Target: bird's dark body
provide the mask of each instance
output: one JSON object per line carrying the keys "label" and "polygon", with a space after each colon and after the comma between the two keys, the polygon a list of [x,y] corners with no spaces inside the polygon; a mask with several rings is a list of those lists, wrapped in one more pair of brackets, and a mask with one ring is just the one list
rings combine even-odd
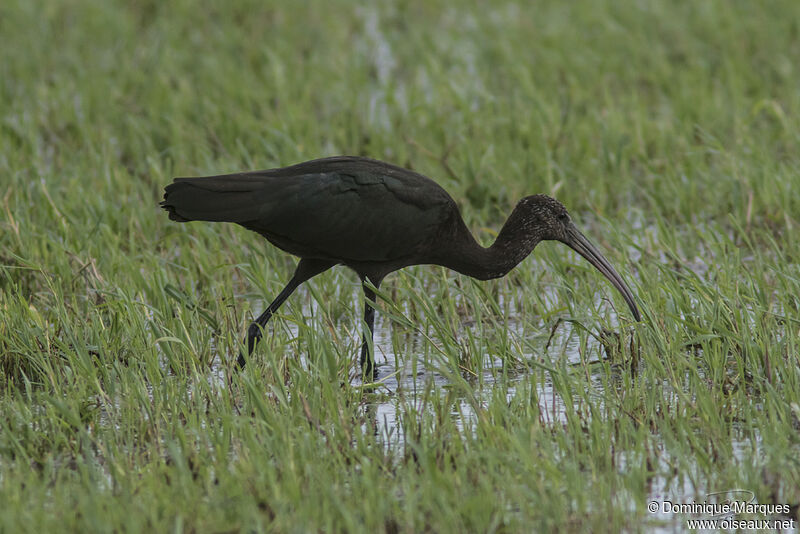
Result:
{"label": "bird's dark body", "polygon": [[[280,249],[302,258],[291,281],[249,329],[247,343],[250,353],[272,314],[301,283],[337,264],[345,264],[377,288],[386,275],[403,267],[419,264],[442,265],[479,279],[488,279],[503,276],[530,253],[540,240],[555,239],[568,244],[600,269],[622,293],[638,321],[639,315],[631,293],[617,273],[572,224],[564,207],[554,199],[541,195],[523,198],[509,217],[494,244],[486,249],[476,242],[465,225],[453,200],[436,182],[415,172],[373,159],[343,156],[310,161],[283,168],[200,178],[177,178],[167,187],[162,205],[172,220],[183,222],[196,220],[236,223],[260,234]],[[371,335],[374,321],[374,292],[365,285],[365,319]],[[368,356],[366,333],[360,359],[367,372],[372,373],[372,360]],[[241,355],[238,363],[245,365]]]}
{"label": "bird's dark body", "polygon": [[166,206],[172,219],[179,221],[196,220],[233,222],[259,233],[280,249],[296,256],[347,265],[360,274],[374,280],[380,280],[388,273],[412,264],[436,262],[436,254],[429,254],[431,241],[454,233],[452,226],[460,221],[457,206],[444,189],[427,177],[383,162],[362,158],[340,157],[307,162],[284,168],[201,178],[179,178],[166,189],[170,204]]}

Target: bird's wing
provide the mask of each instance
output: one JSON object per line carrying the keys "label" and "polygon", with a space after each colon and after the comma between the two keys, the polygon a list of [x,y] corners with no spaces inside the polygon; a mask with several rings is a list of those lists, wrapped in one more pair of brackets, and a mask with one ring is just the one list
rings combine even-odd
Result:
{"label": "bird's wing", "polygon": [[278,243],[295,247],[298,252],[344,261],[388,261],[413,256],[424,242],[432,237],[442,220],[444,206],[439,195],[426,195],[407,183],[385,175],[350,173],[308,174],[293,178],[279,179],[280,187],[270,187],[259,200],[259,214],[255,219],[242,223],[247,227],[284,242]]}
{"label": "bird's wing", "polygon": [[330,158],[327,165],[316,161],[280,169],[206,178],[178,179],[168,188],[163,206],[184,220],[210,220],[235,222],[260,233],[285,250],[304,257],[317,257],[342,261],[390,261],[413,257],[457,207],[448,194],[432,180],[407,170],[371,160]]}

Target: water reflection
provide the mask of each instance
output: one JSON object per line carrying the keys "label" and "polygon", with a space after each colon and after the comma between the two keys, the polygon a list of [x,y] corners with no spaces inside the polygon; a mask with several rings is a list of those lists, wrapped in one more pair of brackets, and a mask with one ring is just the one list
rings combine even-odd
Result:
{"label": "water reflection", "polygon": [[[382,393],[366,404],[367,413],[373,421],[376,435],[382,438],[388,447],[402,447],[404,443],[403,429],[398,418],[405,404],[414,406],[418,412],[424,410],[423,400],[433,392],[439,396],[450,395],[457,400],[450,414],[459,431],[471,427],[476,418],[475,402],[482,406],[488,404],[496,388],[502,387],[508,403],[512,400],[520,383],[529,380],[536,390],[541,422],[545,424],[565,424],[567,408],[562,397],[555,389],[548,373],[539,373],[534,378],[535,366],[508,369],[501,358],[486,354],[483,358],[485,365],[479,376],[470,376],[468,393],[456,387],[449,378],[437,370],[437,362],[420,362],[410,358],[396,358],[391,350],[390,325],[378,324],[375,332],[376,362],[379,386],[376,390]],[[572,324],[563,320],[556,330],[526,328],[519,320],[509,320],[507,324],[509,335],[521,341],[520,346],[525,347],[522,362],[540,362],[549,368],[557,360],[569,365],[581,364],[581,341]],[[601,353],[599,340],[589,337],[584,348],[591,353]],[[602,377],[593,372],[590,376],[593,388],[602,388]],[[421,335],[416,335],[414,344],[419,345],[424,342]],[[549,340],[550,352],[543,351],[544,341]],[[360,378],[354,378],[352,384],[361,385]],[[449,362],[441,362],[442,367]]]}
{"label": "water reflection", "polygon": [[[556,316],[532,317],[529,311],[517,310],[512,302],[499,302],[504,314],[499,325],[482,325],[463,320],[456,335],[464,339],[476,339],[495,328],[513,340],[512,346],[521,353],[511,356],[482,354],[483,367],[477,376],[460,374],[451,361],[447,361],[431,347],[442,341],[415,329],[404,330],[378,313],[374,337],[379,386],[364,396],[364,432],[375,434],[377,442],[388,451],[403,455],[407,448],[406,428],[403,419],[439,408],[446,402],[449,420],[460,432],[474,432],[481,411],[502,396],[510,403],[518,392],[534,399],[538,403],[539,423],[544,426],[567,425],[568,414],[586,413],[587,396],[593,413],[603,415],[609,387],[625,387],[617,369],[604,365],[585,365],[588,360],[596,361],[607,356],[596,331],[599,326],[591,325],[595,332],[588,336],[579,324],[564,319],[553,330]],[[694,502],[698,496],[721,489],[702,487],[695,477],[664,475],[675,471],[668,454],[662,450],[652,459],[652,476],[648,481],[646,501],[670,499],[674,502]],[[604,318],[605,326],[618,330],[618,320],[608,296],[607,288],[599,284],[593,300],[592,316]],[[686,516],[652,514],[646,518],[649,529],[659,532],[672,532],[684,528]],[[324,313],[315,299],[301,293],[295,305],[300,305],[302,317],[320,317]],[[549,310],[558,309],[563,299],[556,288],[544,286],[539,295],[542,304]],[[582,378],[554,384],[552,370],[559,371],[581,365]],[[360,342],[358,330],[345,317],[340,324],[330,325],[347,335],[355,348]],[[287,330],[279,334],[295,341],[299,335],[298,326],[291,321],[282,320],[272,327]],[[618,451],[615,457],[622,471],[631,462],[643,461],[636,453]],[[756,454],[743,432],[742,439],[733,443],[737,455]],[[632,515],[640,513],[641,494],[620,496],[631,506]],[[355,364],[349,382],[354,387],[362,386]],[[214,380],[221,384],[225,373],[217,367]],[[353,286],[353,302],[360,302],[358,288]],[[585,391],[567,391],[565,387],[584,387]],[[488,342],[475,344],[479,348],[493,345]],[[301,365],[307,364],[301,355]],[[353,362],[357,351],[352,350]]]}

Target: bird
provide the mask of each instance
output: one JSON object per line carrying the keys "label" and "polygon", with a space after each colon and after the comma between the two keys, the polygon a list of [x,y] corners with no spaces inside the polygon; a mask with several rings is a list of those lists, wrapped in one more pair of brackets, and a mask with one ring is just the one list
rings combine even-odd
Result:
{"label": "bird", "polygon": [[467,228],[454,199],[433,180],[417,172],[375,159],[351,156],[338,156],[312,160],[281,168],[204,177],[179,177],[166,187],[161,205],[171,220],[179,222],[202,221],[235,223],[261,235],[278,248],[299,258],[293,275],[281,292],[249,326],[244,345],[247,352],[240,352],[237,362],[241,369],[245,366],[271,317],[301,284],[336,265],[344,265],[357,273],[364,293],[364,322],[368,328],[363,332],[360,359],[363,376],[375,379],[377,374],[369,347],[373,336],[377,290],[388,274],[408,266],[423,264],[439,265],[479,280],[502,278],[528,256],[541,241],[554,240],[566,244],[598,269],[621,294],[636,321],[641,318],[633,293],[623,279],[600,252],[577,228],[563,204],[551,197],[539,194],[524,197],[517,203],[491,246],[482,247]]}

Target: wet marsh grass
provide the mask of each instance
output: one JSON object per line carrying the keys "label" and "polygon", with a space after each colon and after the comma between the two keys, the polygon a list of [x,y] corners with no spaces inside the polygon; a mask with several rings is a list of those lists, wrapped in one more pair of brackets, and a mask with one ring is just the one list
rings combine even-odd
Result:
{"label": "wet marsh grass", "polygon": [[[764,503],[800,504],[800,374],[798,370],[798,264],[800,59],[795,2],[617,3],[613,2],[465,4],[383,2],[366,8],[345,2],[264,5],[254,1],[198,10],[193,2],[11,2],[0,8],[0,365],[0,531],[422,531],[639,530],[680,525],[684,517],[655,517],[645,510],[648,500],[702,501],[708,492],[745,487]],[[416,267],[391,276],[381,288],[377,346],[384,384],[363,388],[354,365],[360,339],[361,293],[354,275],[338,268],[311,281],[281,308],[246,372],[231,368],[247,323],[286,282],[295,262],[245,230],[226,225],[170,223],[157,206],[163,186],[174,176],[270,167],[337,153],[362,154],[407,165],[435,178],[452,194],[479,240],[488,245],[518,198],[538,191],[558,196],[637,292],[646,321],[635,326],[613,289],[565,247],[547,242],[505,279],[480,283],[438,268]],[[624,343],[606,350],[595,336],[603,330],[621,333]],[[630,331],[635,331],[638,365],[631,373]]]}

